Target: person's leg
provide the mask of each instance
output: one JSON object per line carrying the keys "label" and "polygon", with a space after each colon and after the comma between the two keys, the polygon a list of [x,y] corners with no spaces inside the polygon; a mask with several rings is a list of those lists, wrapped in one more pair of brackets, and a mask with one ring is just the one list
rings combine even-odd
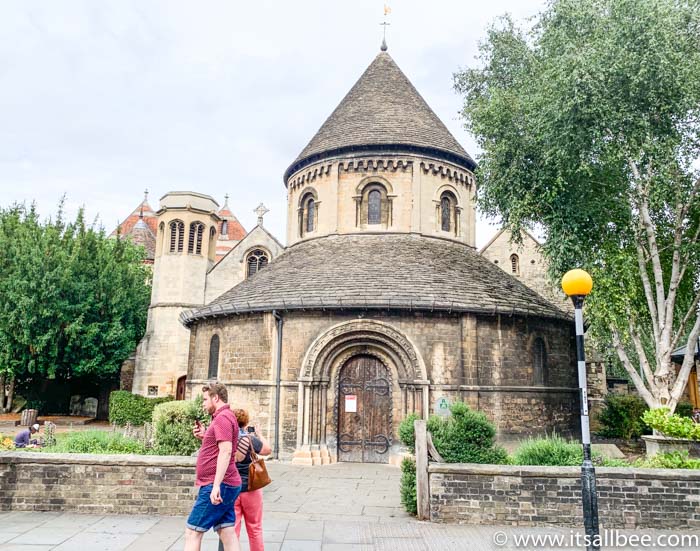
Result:
{"label": "person's leg", "polygon": [[[236,500],[234,505],[235,517],[235,530],[236,538],[240,541],[241,522],[244,514],[241,504],[241,496],[245,494],[240,494]],[[225,551],[224,545],[220,538],[218,549],[218,551]]]}
{"label": "person's leg", "polygon": [[245,492],[240,496],[246,496],[243,505],[245,517],[246,531],[248,536],[250,551],[264,551],[263,532],[263,496],[262,489],[249,492]]}
{"label": "person's leg", "polygon": [[204,532],[200,532],[193,530],[189,528],[186,528],[185,537],[185,551],[200,551],[201,547],[201,543]]}
{"label": "person's leg", "polygon": [[240,547],[238,538],[236,534],[236,525],[235,504],[240,492],[240,486],[230,486],[222,483],[221,490],[222,503],[217,507],[222,507],[222,513],[218,522],[214,527],[220,538],[219,549],[223,548],[224,551],[240,551]]}
{"label": "person's leg", "polygon": [[219,535],[220,541],[223,545],[224,551],[241,551],[238,537],[236,535],[234,526],[227,526],[219,529],[218,533]]}
{"label": "person's leg", "polygon": [[243,497],[247,493],[241,493],[236,500],[234,507],[235,515],[235,529],[236,535],[240,540],[240,535],[242,523],[242,520],[245,514],[243,506]]}
{"label": "person's leg", "polygon": [[211,485],[200,487],[195,503],[186,523],[185,542],[185,551],[200,551],[202,538],[204,533],[214,526],[213,521],[215,510],[210,501]]}

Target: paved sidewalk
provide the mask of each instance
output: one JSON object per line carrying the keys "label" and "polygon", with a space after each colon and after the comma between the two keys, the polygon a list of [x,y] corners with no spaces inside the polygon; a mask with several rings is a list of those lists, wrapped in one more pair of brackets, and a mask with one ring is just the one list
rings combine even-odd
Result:
{"label": "paved sidewalk", "polygon": [[[569,538],[572,533],[570,529],[440,525],[404,519],[372,521],[306,520],[284,519],[271,512],[265,519],[265,551],[485,551],[525,549],[583,549],[574,545],[543,545],[515,546],[514,537],[526,535],[558,535]],[[14,512],[0,514],[0,551],[179,551],[183,549],[184,518],[170,517],[111,516]],[[210,531],[204,536],[203,551],[217,551],[219,539]],[[668,546],[649,545],[642,547],[621,546],[605,548],[619,550],[669,550]],[[663,535],[667,537],[673,533],[658,531],[643,531],[653,538]],[[698,550],[697,541],[675,549]],[[247,539],[244,532],[241,538],[242,550],[248,551]],[[622,531],[627,535],[640,535],[640,532]]]}
{"label": "paved sidewalk", "polygon": [[[274,482],[265,489],[264,539],[266,551],[446,551],[516,549],[514,537],[524,535],[561,535],[567,538],[574,532],[568,529],[462,526],[440,525],[417,521],[401,510],[398,492],[399,470],[388,466],[344,464],[310,468],[270,462],[269,469]],[[181,517],[108,515],[83,515],[68,513],[0,512],[0,551],[159,551],[182,550],[185,519]],[[203,551],[216,551],[219,539],[210,531],[205,535]],[[530,549],[568,549],[581,547],[541,545],[526,547]],[[245,530],[241,536],[242,548],[248,550]],[[656,531],[644,531],[654,537],[671,533]],[[677,549],[698,549],[697,545],[690,544]],[[644,549],[668,549],[668,547],[645,546]],[[643,549],[619,546],[614,549]]]}

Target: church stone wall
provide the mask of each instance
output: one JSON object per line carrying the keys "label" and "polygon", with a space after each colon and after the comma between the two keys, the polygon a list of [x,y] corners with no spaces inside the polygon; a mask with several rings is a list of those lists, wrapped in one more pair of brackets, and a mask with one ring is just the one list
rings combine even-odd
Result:
{"label": "church stone wall", "polygon": [[[502,436],[548,432],[575,433],[577,419],[576,386],[571,326],[559,321],[439,313],[403,312],[309,312],[283,312],[282,381],[281,411],[282,457],[289,457],[296,447],[299,406],[298,383],[304,357],[315,339],[339,323],[361,319],[382,321],[404,335],[413,343],[424,362],[430,382],[429,414],[437,397],[445,396],[451,400],[465,400],[475,408],[482,410],[495,422]],[[235,316],[200,322],[194,327],[194,344],[190,358],[188,388],[191,396],[207,379],[211,336],[219,334],[220,352],[217,378],[228,386],[232,405],[249,409],[253,419],[260,423],[266,435],[274,434],[275,371],[276,365],[276,327],[273,315],[266,313]],[[548,388],[532,386],[531,340],[538,335],[547,343]],[[396,442],[398,424],[408,411],[424,409],[420,401],[399,396],[395,385],[393,428]],[[326,430],[333,443],[335,425],[336,389],[329,387],[326,416]]]}
{"label": "church stone wall", "polygon": [[[551,283],[547,275],[547,267],[546,262],[539,248],[541,246],[529,235],[524,233],[522,243],[511,242],[511,232],[504,230],[499,232],[493,240],[480,252],[486,258],[520,281],[563,310],[573,310],[572,303],[564,294],[559,287]],[[514,253],[518,258],[518,265],[517,270],[513,272],[511,258]]]}
{"label": "church stone wall", "polygon": [[[179,320],[180,313],[187,309],[203,305],[207,271],[216,255],[216,238],[210,235],[211,228],[216,228],[220,219],[216,213],[217,203],[208,196],[191,192],[171,192],[161,198],[161,208],[157,214],[158,227],[151,297],[146,333],[137,350],[133,392],[138,394],[156,396],[175,395],[177,378],[187,373],[189,342],[189,330],[183,327]],[[190,224],[197,220],[205,225],[202,242],[201,254],[188,253],[188,245]],[[170,233],[169,222],[180,219],[184,224],[183,251],[170,253]]]}
{"label": "church stone wall", "polygon": [[148,313],[147,332],[137,348],[136,357],[136,368],[134,374],[132,392],[143,395],[149,395],[149,387],[155,387],[155,395],[152,391],[150,396],[175,396],[177,378],[187,373],[187,367],[190,337],[190,331],[180,323],[179,316],[183,309],[179,306],[162,306],[155,308],[150,308]]}
{"label": "church stone wall", "polygon": [[258,225],[217,263],[206,275],[205,302],[207,304],[238,284],[246,278],[247,267],[246,258],[253,249],[262,248],[268,255],[271,262],[285,250],[262,226]]}
{"label": "church stone wall", "polygon": [[[338,233],[377,232],[387,231],[420,234],[447,238],[475,246],[475,181],[472,173],[461,167],[442,161],[416,156],[398,155],[362,156],[340,160],[330,159],[310,166],[291,176],[288,182],[288,214],[287,243],[291,245],[303,239]],[[362,204],[362,186],[375,182],[381,184],[387,189],[388,199],[383,205],[383,224],[369,225],[364,223],[361,209],[367,209],[366,202]],[[450,191],[458,201],[458,230],[447,232],[441,229],[439,206],[441,193]],[[315,197],[317,210],[314,232],[301,231],[300,215],[302,199],[310,193]]]}

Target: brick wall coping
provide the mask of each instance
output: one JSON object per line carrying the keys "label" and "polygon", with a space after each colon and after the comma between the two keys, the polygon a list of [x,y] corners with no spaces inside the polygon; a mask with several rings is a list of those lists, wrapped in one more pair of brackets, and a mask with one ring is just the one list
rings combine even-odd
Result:
{"label": "brick wall coping", "polygon": [[[535,477],[554,478],[580,478],[581,474],[580,467],[525,466],[483,464],[443,463],[430,463],[428,469],[430,474],[489,476]],[[700,484],[700,470],[684,469],[650,469],[619,467],[596,467],[596,474],[598,478],[617,479],[672,480],[692,481]]]}
{"label": "brick wall coping", "polygon": [[194,469],[197,458],[188,456],[163,456],[151,455],[117,454],[108,455],[102,454],[58,453],[24,452],[10,452],[0,452],[0,464],[14,463],[19,464],[64,464],[113,465],[136,466],[171,467],[190,467]]}

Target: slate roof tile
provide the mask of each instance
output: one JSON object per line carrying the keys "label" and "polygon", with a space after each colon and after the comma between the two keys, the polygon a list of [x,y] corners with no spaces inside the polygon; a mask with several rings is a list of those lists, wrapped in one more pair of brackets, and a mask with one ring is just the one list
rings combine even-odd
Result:
{"label": "slate roof tile", "polygon": [[207,317],[241,313],[277,310],[350,308],[431,310],[526,315],[570,320],[570,316],[466,245],[443,239],[407,234],[355,234],[319,238],[301,242],[290,247],[264,269],[231,289],[206,306],[182,313],[181,320],[187,325]]}
{"label": "slate roof tile", "polygon": [[321,158],[326,154],[356,149],[367,150],[373,146],[409,147],[447,153],[450,158],[454,157],[471,170],[476,164],[429,106],[388,53],[381,51],[285,173],[285,180],[295,171],[305,165],[307,160]]}

